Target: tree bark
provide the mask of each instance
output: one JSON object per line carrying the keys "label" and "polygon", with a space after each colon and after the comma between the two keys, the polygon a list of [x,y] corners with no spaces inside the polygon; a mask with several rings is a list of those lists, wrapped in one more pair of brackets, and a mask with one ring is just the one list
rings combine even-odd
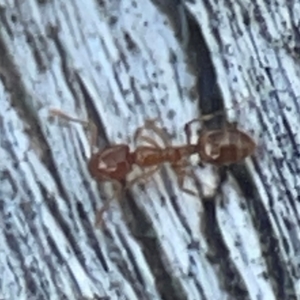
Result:
{"label": "tree bark", "polygon": [[[300,51],[299,36],[300,20],[299,3],[295,1],[219,1],[214,0],[174,1],[76,1],[41,1],[0,1],[0,124],[1,134],[0,157],[0,211],[1,215],[0,248],[0,299],[139,299],[188,300],[259,299],[300,299],[300,262],[299,213],[300,185],[299,140]],[[89,131],[81,124],[66,121],[50,115],[50,109],[58,109],[72,117],[95,122],[99,132],[99,150],[110,145],[124,143],[135,149],[134,133],[147,119],[158,118],[158,124],[167,130],[173,145],[186,144],[184,125],[192,119],[213,114],[221,110],[225,113],[219,122],[234,121],[257,141],[257,152],[241,163],[227,167],[201,166],[192,163],[188,169],[194,176],[186,178],[185,187],[196,192],[196,197],[183,193],[178,184],[176,174],[165,165],[142,185],[135,185],[122,195],[122,202],[115,201],[103,216],[103,226],[100,230],[94,223],[97,212],[114,193],[110,183],[100,183],[91,178],[86,165],[90,156]],[[202,126],[219,126],[218,122],[203,122]]]}

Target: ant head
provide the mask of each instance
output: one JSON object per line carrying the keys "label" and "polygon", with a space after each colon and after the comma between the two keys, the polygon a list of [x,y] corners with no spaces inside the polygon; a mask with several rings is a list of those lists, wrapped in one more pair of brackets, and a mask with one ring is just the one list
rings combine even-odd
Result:
{"label": "ant head", "polygon": [[207,130],[200,135],[198,145],[200,154],[202,161],[214,164],[219,166],[226,165],[239,162],[245,158],[253,153],[256,147],[256,144],[252,138],[247,134],[236,127],[236,124],[227,123],[226,127],[222,129],[214,130],[209,131]]}

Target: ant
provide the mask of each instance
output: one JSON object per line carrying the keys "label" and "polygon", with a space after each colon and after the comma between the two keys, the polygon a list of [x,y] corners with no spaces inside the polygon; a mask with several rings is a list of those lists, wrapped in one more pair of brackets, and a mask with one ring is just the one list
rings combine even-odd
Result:
{"label": "ant", "polygon": [[[108,181],[112,182],[115,188],[115,196],[120,199],[122,188],[128,188],[138,181],[144,181],[155,173],[161,166],[164,162],[169,162],[177,177],[178,184],[183,191],[194,196],[194,192],[184,188],[184,180],[186,176],[194,177],[193,174],[186,171],[186,167],[189,165],[187,159],[192,154],[198,153],[202,162],[209,163],[219,166],[226,165],[238,162],[242,160],[253,153],[256,147],[255,143],[249,135],[237,128],[237,124],[226,122],[224,128],[215,130],[202,130],[199,135],[196,145],[191,143],[191,134],[190,127],[193,122],[201,122],[200,119],[194,119],[186,124],[184,129],[187,139],[187,144],[180,146],[172,146],[164,131],[155,124],[155,120],[147,120],[143,126],[138,128],[134,136],[135,144],[139,140],[149,143],[149,146],[139,146],[132,152],[127,144],[120,144],[109,146],[95,153],[92,152],[88,164],[88,168],[91,176],[100,182],[104,181]],[[142,169],[149,168],[147,172],[129,181],[127,180],[127,176],[133,169],[133,165],[136,165]],[[92,125],[88,122],[70,117],[58,110],[52,109],[50,113],[68,120],[77,122],[87,125]],[[143,129],[151,130],[161,139],[164,144],[164,148],[159,145],[155,140],[142,134]],[[97,214],[96,225],[102,224],[102,216],[109,206],[111,201],[116,197],[111,197]],[[91,146],[96,146],[97,129],[93,123],[92,138]]]}

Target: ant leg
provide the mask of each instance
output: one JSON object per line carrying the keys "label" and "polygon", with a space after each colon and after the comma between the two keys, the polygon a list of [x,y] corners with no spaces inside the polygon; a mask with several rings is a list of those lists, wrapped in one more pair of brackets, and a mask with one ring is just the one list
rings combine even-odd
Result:
{"label": "ant leg", "polygon": [[193,196],[197,196],[197,194],[193,191],[184,187],[184,180],[188,175],[188,177],[192,177],[194,179],[192,175],[185,171],[182,171],[177,174],[178,178],[178,184],[181,190],[186,193]]}
{"label": "ant leg", "polygon": [[187,161],[181,161],[181,162],[175,165],[172,165],[172,167],[177,176],[177,181],[179,186],[182,191],[190,195],[195,196],[196,196],[196,193],[191,190],[184,187],[184,181],[187,176],[195,180],[195,176],[191,171],[187,171],[186,168],[189,164]]}
{"label": "ant leg", "polygon": [[214,118],[215,116],[224,114],[223,110],[219,110],[219,111],[212,113],[214,114],[209,114],[202,116],[200,117],[202,118],[197,118],[193,119],[187,123],[185,124],[184,128],[185,134],[187,138],[187,143],[190,144],[191,144],[191,126],[192,124],[197,122],[201,124],[204,121],[208,121]]}
{"label": "ant leg", "polygon": [[214,118],[219,115],[224,115],[224,111],[223,110],[219,110],[210,114],[204,115],[201,117],[202,121],[208,121]]}
{"label": "ant leg", "polygon": [[[238,124],[238,122],[234,121],[235,122],[230,122],[226,120],[224,122],[223,128],[222,126],[224,132],[229,129],[230,130],[237,130]],[[215,113],[210,115],[204,116],[203,119],[207,121],[214,117],[218,115],[222,115],[225,113],[221,110],[220,110]]]}
{"label": "ant leg", "polygon": [[116,180],[110,180],[113,184],[114,192],[113,196],[105,202],[101,209],[97,211],[95,219],[95,226],[99,228],[103,228],[103,214],[108,210],[110,206],[112,201],[116,199],[120,202],[122,198],[121,197],[124,191],[124,188],[128,189],[129,188],[136,183],[140,181],[144,181],[144,182],[154,174],[154,173],[161,167],[157,166],[142,175],[141,175],[128,182],[125,186],[120,182]]}
{"label": "ant leg", "polygon": [[[163,143],[165,147],[170,146],[171,146],[169,140],[169,139],[165,131],[159,127],[155,124],[156,120],[157,119],[152,119],[154,120],[146,120],[144,125],[136,130],[134,137],[135,142],[142,136],[141,133],[144,130],[149,129],[147,130],[152,130],[161,140]],[[161,148],[160,146],[159,148]]]}
{"label": "ant leg", "polygon": [[161,128],[156,125],[155,123],[156,119],[152,120],[146,120],[145,124],[145,128],[149,129],[155,132],[160,138],[164,144],[165,147],[171,146],[169,138],[165,131]]}
{"label": "ant leg", "polygon": [[190,146],[192,144],[191,141],[191,125],[194,123],[199,122],[201,125],[201,120],[197,118],[194,119],[185,124],[184,129],[187,140],[187,142]]}
{"label": "ant leg", "polygon": [[72,117],[68,115],[62,111],[58,109],[50,109],[49,112],[50,115],[60,117],[58,118],[66,119],[64,120],[80,123],[86,126],[88,125],[88,122],[77,118]]}
{"label": "ant leg", "polygon": [[160,167],[162,166],[158,165],[144,173],[131,180],[126,184],[126,188],[129,188],[136,183],[140,181],[146,183],[151,176],[160,169]]}
{"label": "ant leg", "polygon": [[62,111],[58,109],[50,109],[49,112],[50,115],[56,116],[63,119],[67,121],[80,123],[81,124],[86,127],[91,134],[89,142],[91,149],[91,156],[93,152],[93,148],[97,148],[97,142],[98,130],[95,124],[91,121],[87,121],[72,117],[68,115]]}
{"label": "ant leg", "polygon": [[113,195],[110,199],[107,200],[101,209],[96,212],[95,222],[95,226],[99,228],[102,228],[103,224],[103,214],[108,210],[110,206],[112,201],[116,199],[120,202],[121,200],[122,193],[123,189],[123,185],[118,181],[114,180],[110,180],[112,181],[114,190]]}
{"label": "ant leg", "polygon": [[142,138],[143,137],[145,136],[141,134],[143,133],[142,132],[146,129],[146,123],[142,126],[137,128],[134,135],[134,141],[137,145],[138,140]]}
{"label": "ant leg", "polygon": [[230,129],[237,130],[238,124],[239,123],[235,121],[233,122],[226,121],[225,126],[226,129]]}
{"label": "ant leg", "polygon": [[141,136],[139,139],[146,142],[155,148],[161,149],[160,145],[154,140],[152,138],[145,136]]}

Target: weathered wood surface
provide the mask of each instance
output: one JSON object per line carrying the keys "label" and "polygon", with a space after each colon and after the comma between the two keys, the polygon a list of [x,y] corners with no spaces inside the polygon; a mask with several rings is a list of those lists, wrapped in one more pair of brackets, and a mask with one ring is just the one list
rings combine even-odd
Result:
{"label": "weathered wood surface", "polygon": [[[299,202],[300,198],[299,161],[300,42],[299,38],[300,4],[296,1],[211,1],[108,1],[2,1],[0,5],[0,118],[1,133],[0,164],[1,237],[0,250],[0,299],[191,299],[265,299],[300,299],[300,276]],[[173,144],[184,143],[183,125],[191,119],[218,109],[221,105],[219,91],[224,101],[228,120],[236,121],[258,141],[259,148],[255,156],[238,166],[223,169],[192,167],[198,181],[187,180],[187,186],[199,192],[198,198],[184,194],[178,187],[175,175],[165,167],[141,188],[133,187],[120,206],[116,202],[105,216],[105,228],[99,231],[94,226],[95,214],[112,192],[109,184],[97,185],[88,174],[86,163],[89,153],[88,134],[82,126],[48,118],[49,108],[58,108],[71,115],[84,119],[93,118],[100,130],[99,148],[112,143],[128,143],[133,147],[132,133],[148,118],[159,117],[171,135]]]}

